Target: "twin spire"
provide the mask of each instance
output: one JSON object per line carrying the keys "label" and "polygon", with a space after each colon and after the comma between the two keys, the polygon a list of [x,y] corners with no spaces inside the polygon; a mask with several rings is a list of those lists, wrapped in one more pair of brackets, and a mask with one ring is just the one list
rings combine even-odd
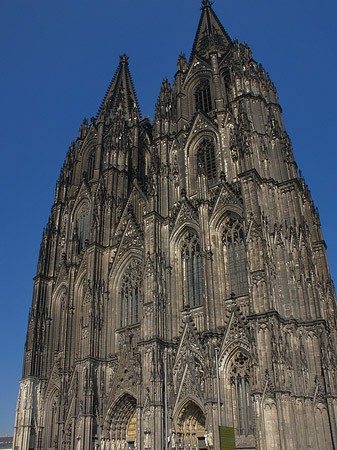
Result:
{"label": "twin spire", "polygon": [[99,111],[98,116],[105,113],[118,113],[125,119],[140,119],[140,110],[128,65],[128,56],[124,54],[120,56],[119,66],[110,84]]}
{"label": "twin spire", "polygon": [[[141,115],[139,106],[128,65],[128,58],[124,53],[120,58],[120,62],[116,72],[110,84],[98,113],[98,117],[107,113],[120,113],[121,116],[128,120],[140,119]],[[195,55],[204,58],[209,58],[210,53],[215,52],[220,56],[224,55],[231,44],[231,40],[212,9],[213,2],[206,0],[202,0],[202,12],[193,45],[190,58],[190,64]]]}

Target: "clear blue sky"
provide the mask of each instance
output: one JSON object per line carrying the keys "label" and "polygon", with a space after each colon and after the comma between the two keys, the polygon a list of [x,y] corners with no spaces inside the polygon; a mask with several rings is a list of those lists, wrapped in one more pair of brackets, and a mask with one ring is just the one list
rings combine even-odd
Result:
{"label": "clear blue sky", "polygon": [[[15,406],[21,373],[24,341],[41,236],[52,206],[55,184],[70,142],[76,139],[79,127],[84,117],[94,117],[123,52],[129,55],[130,68],[143,115],[153,116],[155,103],[164,76],[172,82],[178,55],[182,51],[189,55],[200,15],[200,0],[121,0],[59,0],[55,2],[48,0],[0,0],[0,38],[1,54],[0,86],[1,172],[2,212],[0,224],[1,248],[0,407],[0,434],[13,432]],[[336,75],[337,71],[337,0],[230,1],[219,0],[214,3],[214,10],[230,36],[248,44],[252,50],[254,58],[264,66],[277,88],[287,130],[292,140],[296,160],[305,177],[320,215],[333,277],[337,280],[337,244],[334,229],[337,220],[336,155],[337,103]]]}

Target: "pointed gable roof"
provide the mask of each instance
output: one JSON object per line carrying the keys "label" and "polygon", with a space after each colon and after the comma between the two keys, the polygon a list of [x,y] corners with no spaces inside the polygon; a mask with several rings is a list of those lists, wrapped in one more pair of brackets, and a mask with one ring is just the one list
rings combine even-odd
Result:
{"label": "pointed gable roof", "polygon": [[98,117],[105,111],[111,111],[115,112],[119,111],[125,119],[129,119],[133,118],[135,113],[138,119],[140,119],[141,115],[139,106],[128,65],[128,58],[124,53],[120,58],[119,65],[106,93],[98,113]]}
{"label": "pointed gable roof", "polygon": [[231,39],[223,27],[213,10],[211,6],[213,3],[208,0],[203,0],[201,8],[202,12],[195,38],[190,58],[190,63],[196,54],[207,58],[210,51],[216,51],[222,55],[231,44]]}

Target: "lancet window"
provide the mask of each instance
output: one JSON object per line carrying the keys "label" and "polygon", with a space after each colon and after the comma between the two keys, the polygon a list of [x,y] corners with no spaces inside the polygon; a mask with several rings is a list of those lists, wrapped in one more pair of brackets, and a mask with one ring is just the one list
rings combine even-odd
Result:
{"label": "lancet window", "polygon": [[225,269],[228,274],[230,282],[230,294],[240,295],[244,295],[248,293],[248,287],[247,266],[245,250],[243,226],[241,222],[237,219],[230,217],[226,222],[223,232],[222,239],[225,264]]}
{"label": "lancet window", "polygon": [[253,416],[251,398],[249,364],[249,357],[245,354],[241,352],[237,352],[232,361],[230,369],[230,379],[232,395],[232,401],[237,432],[240,435],[248,435],[253,434]]}
{"label": "lancet window", "polygon": [[224,74],[223,78],[226,92],[227,97],[229,96],[230,92],[231,76],[230,71],[228,68],[224,73]]}
{"label": "lancet window", "polygon": [[53,396],[49,400],[47,403],[46,412],[46,422],[47,426],[45,427],[46,432],[44,440],[45,440],[45,444],[44,448],[57,448],[58,426],[58,392],[55,392]]}
{"label": "lancet window", "polygon": [[196,111],[199,111],[208,112],[212,109],[211,94],[209,81],[207,79],[203,79],[199,84],[196,89],[195,92],[195,99]]}
{"label": "lancet window", "polygon": [[88,159],[87,170],[88,180],[90,180],[92,179],[94,175],[95,163],[95,150],[93,150],[89,155]]}
{"label": "lancet window", "polygon": [[121,285],[120,296],[120,309],[121,313],[120,320],[120,325],[121,327],[134,324],[139,321],[139,308],[141,292],[141,266],[140,261],[133,259],[126,269],[122,279]]}
{"label": "lancet window", "polygon": [[86,240],[88,239],[89,233],[89,206],[87,202],[84,202],[81,206],[76,216],[76,228],[77,240],[78,246],[77,244],[78,252],[79,252],[84,248]]}
{"label": "lancet window", "polygon": [[191,307],[195,307],[200,305],[203,303],[202,264],[200,245],[198,237],[192,233],[187,233],[183,240],[181,254],[183,269],[183,278],[184,300],[185,305],[189,305]]}
{"label": "lancet window", "polygon": [[209,187],[215,184],[217,180],[217,172],[215,152],[214,142],[212,138],[206,137],[208,138],[204,138],[198,148],[198,169],[206,175]]}

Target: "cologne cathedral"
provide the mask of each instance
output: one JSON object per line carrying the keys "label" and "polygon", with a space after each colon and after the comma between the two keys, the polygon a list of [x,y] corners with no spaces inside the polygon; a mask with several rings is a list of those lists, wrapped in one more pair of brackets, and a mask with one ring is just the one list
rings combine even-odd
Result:
{"label": "cologne cathedral", "polygon": [[[13,449],[22,450],[124,450],[223,449],[296,450],[337,448],[337,319],[336,300],[318,214],[306,184],[294,160],[291,142],[284,128],[276,89],[263,67],[254,60],[248,46],[230,38],[214,12],[210,1],[203,0],[200,19],[189,60],[180,53],[173,85],[164,78],[155,109],[154,122],[142,118],[128,65],[128,56],[123,55],[96,117],[82,123],[76,140],[70,146],[56,186],[55,199],[40,249],[24,354],[23,374],[18,397]],[[233,430],[235,445],[226,448],[220,436],[222,427]]]}

